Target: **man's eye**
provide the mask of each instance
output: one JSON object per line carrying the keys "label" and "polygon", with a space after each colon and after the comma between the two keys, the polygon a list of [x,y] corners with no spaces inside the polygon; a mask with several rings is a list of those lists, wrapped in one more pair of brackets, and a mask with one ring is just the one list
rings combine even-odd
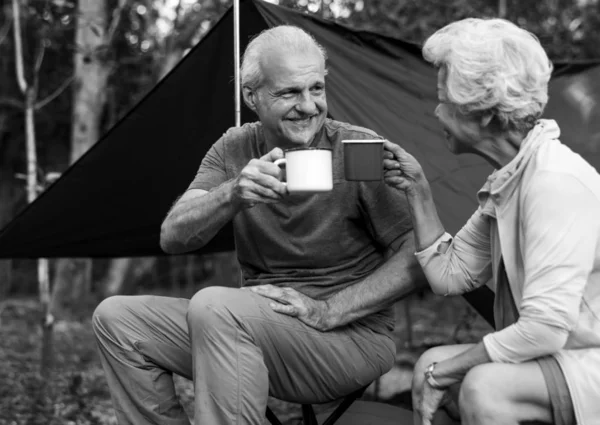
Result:
{"label": "man's eye", "polygon": [[285,99],[290,99],[294,97],[295,95],[295,93],[291,92],[284,92],[286,93],[282,93],[280,96]]}
{"label": "man's eye", "polygon": [[312,90],[313,93],[322,93],[324,91],[324,87],[313,87]]}

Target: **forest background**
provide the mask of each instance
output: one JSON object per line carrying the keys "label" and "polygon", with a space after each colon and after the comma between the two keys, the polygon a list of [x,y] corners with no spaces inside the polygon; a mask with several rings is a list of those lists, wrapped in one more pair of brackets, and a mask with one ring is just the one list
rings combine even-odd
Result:
{"label": "forest background", "polygon": [[[208,31],[231,5],[231,0],[0,0],[0,229],[56,179],[155,86]],[[236,285],[238,268],[234,252],[207,255],[108,259],[0,260],[0,424],[116,424],[109,395],[95,349],[89,322],[94,306],[110,295],[149,293],[188,297],[207,285]],[[535,33],[554,62],[586,62],[600,59],[600,2],[596,0],[275,0],[271,2],[356,28],[374,31],[419,44],[437,29],[450,22],[465,17],[504,17]],[[445,301],[424,292],[396,304],[398,323],[396,331],[398,351],[396,367],[371,387],[365,396],[394,404],[406,403],[412,363],[425,348],[441,343],[474,341],[490,328],[461,298]],[[289,424],[297,422],[297,408],[271,400]],[[189,382],[179,378],[176,385],[187,410],[192,398]]]}

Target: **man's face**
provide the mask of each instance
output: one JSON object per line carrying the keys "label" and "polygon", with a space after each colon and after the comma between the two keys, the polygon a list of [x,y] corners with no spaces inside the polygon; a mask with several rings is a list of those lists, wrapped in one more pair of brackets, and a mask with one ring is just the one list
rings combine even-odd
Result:
{"label": "man's face", "polygon": [[255,91],[255,111],[263,125],[268,140],[272,147],[290,148],[309,144],[324,124],[327,114],[327,107],[325,91],[325,73],[324,62],[316,48],[307,53],[299,53],[283,52],[277,49],[269,51],[261,60],[263,79],[262,85]]}

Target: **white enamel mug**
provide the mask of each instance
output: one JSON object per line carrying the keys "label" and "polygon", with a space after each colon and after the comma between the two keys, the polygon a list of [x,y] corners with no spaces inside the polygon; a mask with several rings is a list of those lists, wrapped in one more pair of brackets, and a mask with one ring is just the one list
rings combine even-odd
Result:
{"label": "white enamel mug", "polygon": [[317,193],[330,191],[333,189],[332,166],[332,150],[327,148],[309,147],[301,147],[299,148],[294,148],[284,151],[285,158],[276,160],[274,163],[282,168],[285,167],[285,182],[289,193]]}

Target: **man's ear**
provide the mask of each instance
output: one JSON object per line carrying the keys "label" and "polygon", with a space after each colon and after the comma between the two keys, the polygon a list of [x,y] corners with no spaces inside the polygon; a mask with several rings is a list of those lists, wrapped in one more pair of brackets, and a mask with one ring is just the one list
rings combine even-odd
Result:
{"label": "man's ear", "polygon": [[243,99],[248,108],[255,112],[257,111],[257,93],[251,89],[247,87],[243,87],[242,89]]}

